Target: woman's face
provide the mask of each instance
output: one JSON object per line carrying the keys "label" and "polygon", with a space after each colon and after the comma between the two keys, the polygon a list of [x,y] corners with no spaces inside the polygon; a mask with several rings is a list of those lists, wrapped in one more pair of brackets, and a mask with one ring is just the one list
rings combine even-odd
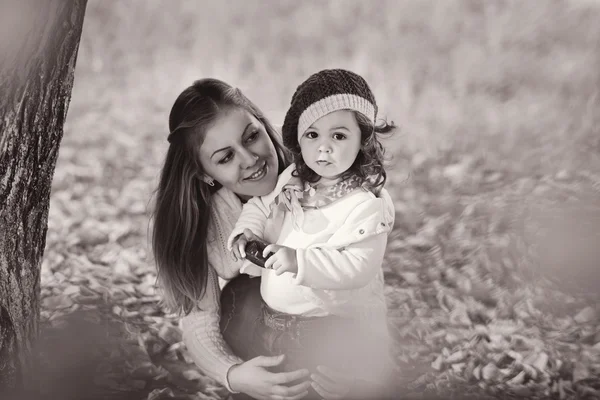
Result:
{"label": "woman's face", "polygon": [[270,193],[275,187],[278,174],[278,160],[276,151],[272,141],[262,123],[246,110],[242,109],[232,109],[222,114],[205,133],[205,137],[199,152],[200,161],[205,173],[223,186],[237,194],[240,198],[247,199],[254,196],[261,196]]}

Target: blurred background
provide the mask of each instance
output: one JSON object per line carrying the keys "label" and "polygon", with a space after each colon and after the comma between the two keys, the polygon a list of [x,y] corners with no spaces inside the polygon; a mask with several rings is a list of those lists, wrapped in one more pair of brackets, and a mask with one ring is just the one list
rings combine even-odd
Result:
{"label": "blurred background", "polygon": [[[294,89],[312,73],[325,68],[346,68],[361,74],[370,84],[380,106],[380,115],[400,126],[397,135],[385,143],[391,159],[387,186],[395,201],[397,215],[385,262],[391,325],[398,343],[395,355],[416,390],[442,391],[457,387],[528,396],[600,395],[600,339],[597,288],[599,279],[600,185],[600,2],[591,0],[490,1],[476,0],[305,0],[219,1],[197,0],[89,0],[87,8],[68,117],[53,184],[46,250],[42,273],[43,318],[49,325],[75,310],[96,310],[100,300],[110,316],[136,326],[128,343],[145,349],[136,365],[129,349],[121,352],[131,369],[157,363],[147,340],[163,340],[162,356],[182,353],[175,316],[165,315],[156,300],[155,275],[148,237],[151,198],[167,147],[168,115],[177,95],[197,78],[218,77],[239,88],[277,124],[281,124]],[[131,374],[116,374],[101,384],[131,387],[166,396],[154,374],[132,381]],[[202,386],[188,390],[217,395],[202,378],[192,374]]]}

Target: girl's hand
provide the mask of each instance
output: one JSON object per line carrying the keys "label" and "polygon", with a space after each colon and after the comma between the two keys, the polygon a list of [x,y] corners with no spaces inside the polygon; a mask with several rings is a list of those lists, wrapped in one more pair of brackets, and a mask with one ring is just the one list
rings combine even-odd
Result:
{"label": "girl's hand", "polygon": [[243,259],[246,257],[245,249],[248,241],[252,240],[256,238],[252,231],[249,229],[245,229],[243,233],[237,236],[234,240],[232,246],[232,252],[236,260]]}
{"label": "girl's hand", "polygon": [[267,368],[279,365],[284,360],[284,355],[272,357],[259,356],[243,363],[234,366],[229,370],[228,379],[231,389],[235,391],[244,393],[256,399],[263,400],[297,400],[301,399],[307,395],[310,384],[310,380],[306,380],[293,386],[286,386],[286,384],[303,379],[308,378],[309,374],[308,370],[304,369],[288,372],[277,373],[269,372]]}
{"label": "girl's hand", "polygon": [[266,246],[263,252],[263,257],[267,257],[269,253],[274,253],[269,257],[265,263],[265,268],[269,269],[270,268],[275,271],[276,275],[280,275],[284,272],[298,273],[298,268],[296,254],[296,250],[291,248],[275,244],[271,244]]}

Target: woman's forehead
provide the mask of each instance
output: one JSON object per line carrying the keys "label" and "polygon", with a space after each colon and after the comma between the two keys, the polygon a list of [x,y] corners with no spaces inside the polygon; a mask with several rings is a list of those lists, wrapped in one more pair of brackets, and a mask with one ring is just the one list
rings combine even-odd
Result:
{"label": "woman's forehead", "polygon": [[241,140],[242,135],[250,126],[254,125],[258,122],[256,118],[246,110],[237,108],[226,111],[216,119],[206,131],[202,147],[205,148],[212,153],[211,148],[217,149],[223,147],[230,146]]}

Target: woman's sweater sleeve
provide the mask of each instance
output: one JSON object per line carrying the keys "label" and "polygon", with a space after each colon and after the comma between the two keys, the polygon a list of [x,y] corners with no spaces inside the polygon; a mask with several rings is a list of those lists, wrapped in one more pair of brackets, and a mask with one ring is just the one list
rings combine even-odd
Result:
{"label": "woman's sweater sleeve", "polygon": [[210,266],[207,281],[206,292],[196,307],[186,316],[182,320],[183,341],[187,347],[192,358],[196,364],[204,373],[224,386],[232,393],[227,377],[230,367],[243,362],[239,357],[235,356],[223,338],[220,329],[220,289],[217,275],[214,269]]}

